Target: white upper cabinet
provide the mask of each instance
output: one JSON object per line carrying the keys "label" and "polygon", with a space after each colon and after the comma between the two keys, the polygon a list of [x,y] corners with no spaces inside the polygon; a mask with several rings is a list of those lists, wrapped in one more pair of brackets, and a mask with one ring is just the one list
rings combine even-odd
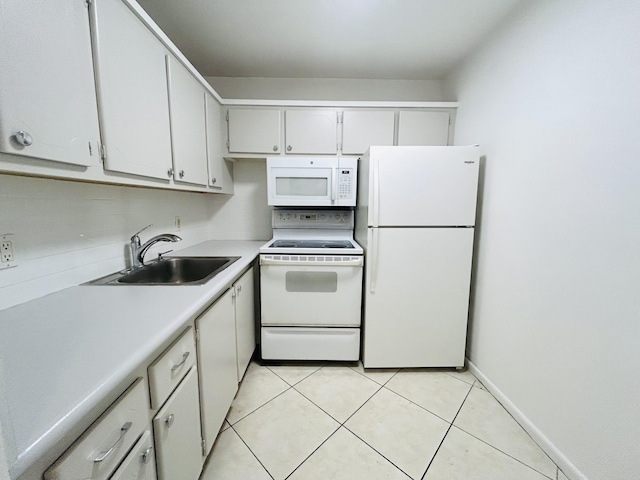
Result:
{"label": "white upper cabinet", "polygon": [[206,132],[205,117],[205,91],[203,87],[183,65],[172,56],[167,56],[167,69],[169,85],[169,97],[174,175],[175,181],[190,183],[204,186],[208,184]]}
{"label": "white upper cabinet", "polygon": [[334,110],[308,109],[310,110],[287,110],[285,113],[285,141],[287,154],[337,154],[337,112]]}
{"label": "white upper cabinet", "polygon": [[279,154],[281,150],[281,113],[279,109],[229,109],[227,113],[228,129],[228,149],[229,153]]}
{"label": "white upper cabinet", "polygon": [[224,161],[222,153],[222,129],[221,115],[222,107],[212,95],[205,93],[205,100],[206,128],[206,142],[208,165],[208,178],[209,186],[215,189],[222,189],[225,187],[223,173]]}
{"label": "white upper cabinet", "polygon": [[25,0],[0,3],[0,151],[8,153],[85,166],[99,164],[98,144],[99,134],[88,17],[85,2],[56,0],[45,1]]}
{"label": "white upper cabinet", "polygon": [[448,145],[450,113],[446,112],[406,111],[399,111],[398,134],[398,140],[397,145],[406,146],[444,146]]}
{"label": "white upper cabinet", "polygon": [[342,143],[342,154],[363,154],[371,145],[384,146],[388,146],[393,145],[395,114],[392,110],[384,111],[360,110],[362,111],[344,111],[343,116]]}
{"label": "white upper cabinet", "polygon": [[121,0],[93,0],[91,4],[94,48],[94,58],[97,78],[98,101],[102,139],[106,148],[105,169],[109,170],[162,179],[170,178],[172,166],[170,129],[165,58],[166,49],[153,34],[129,9]]}

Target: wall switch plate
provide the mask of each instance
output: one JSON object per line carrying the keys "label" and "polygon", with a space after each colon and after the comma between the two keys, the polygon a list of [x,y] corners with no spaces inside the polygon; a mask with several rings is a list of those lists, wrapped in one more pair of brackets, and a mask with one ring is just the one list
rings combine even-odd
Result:
{"label": "wall switch plate", "polygon": [[14,255],[15,241],[14,234],[2,234],[0,237],[0,269],[12,268],[18,266]]}

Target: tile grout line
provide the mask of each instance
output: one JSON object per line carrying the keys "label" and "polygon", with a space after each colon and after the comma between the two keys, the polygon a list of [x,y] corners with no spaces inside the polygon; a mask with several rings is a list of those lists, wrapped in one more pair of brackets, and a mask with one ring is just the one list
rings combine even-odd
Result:
{"label": "tile grout line", "polygon": [[[384,386],[363,375],[366,378],[376,384],[379,388],[359,407],[343,422],[341,422],[335,418],[314,402],[292,386],[293,389],[314,405],[333,419],[339,423],[339,427],[326,439],[308,456],[296,468],[287,478],[291,475],[306,462],[309,458],[341,428],[344,428],[356,437],[360,441],[362,442],[383,458],[398,470],[404,474],[407,478],[411,479],[412,477],[405,472],[388,458],[372,446],[365,441],[354,432],[349,429],[345,424],[350,419],[379,392],[384,388]],[[389,380],[398,373],[397,371]]]}
{"label": "tile grout line", "polygon": [[[473,434],[468,432],[460,427],[452,424],[452,426],[464,433],[472,437],[506,456],[516,461],[526,467],[538,473],[547,479],[554,480],[554,479],[546,474],[541,472],[533,467],[529,465],[508,453],[480,438]],[[556,468],[556,477],[558,476],[557,474],[558,466],[554,464]]]}
{"label": "tile grout line", "polygon": [[[556,480],[557,480],[559,467],[547,454],[540,446],[513,416],[495,397],[492,393],[487,390],[484,390],[485,393],[489,394],[514,421],[532,441],[553,464],[556,468]],[[547,478],[553,479],[540,471],[497,447],[465,430],[460,427],[455,426],[460,430],[481,441],[487,445],[515,460]]]}
{"label": "tile grout line", "polygon": [[438,453],[441,447],[450,431],[453,426],[453,424],[458,415],[472,390],[474,384],[471,384],[469,389],[463,401],[457,411],[454,417],[449,424],[448,428],[446,432],[428,464],[427,467],[421,477],[422,480],[424,480],[427,473]]}
{"label": "tile grout line", "polygon": [[382,453],[375,448],[363,439],[355,432],[349,429],[346,425],[341,425],[352,434],[359,440],[366,445],[392,465],[398,470],[408,477],[410,479],[414,478],[409,475],[397,465],[388,458]]}
{"label": "tile grout line", "polygon": [[272,480],[276,480],[275,479],[260,460],[250,447],[244,440],[240,434],[234,429],[233,425],[230,426],[230,427],[251,453],[258,462],[260,465],[269,476]]}
{"label": "tile grout line", "polygon": [[269,403],[276,398],[280,396],[289,390],[293,388],[293,387],[287,384],[288,386],[287,388],[270,399],[264,403],[260,405],[245,415],[238,419],[233,423],[230,422],[226,416],[225,418],[231,427],[248,417],[250,415],[254,413]]}
{"label": "tile grout line", "polygon": [[[451,422],[448,420],[426,408],[399,393],[398,393],[386,386],[382,388],[384,388],[388,391],[400,397],[430,414],[438,418],[447,423],[452,424],[453,420]],[[466,399],[471,390],[471,388],[465,397],[463,404]],[[458,410],[459,413],[462,403],[460,407]],[[454,418],[455,421],[455,415]],[[457,412],[456,415],[457,417]]]}
{"label": "tile grout line", "polygon": [[292,472],[285,477],[285,480],[286,480],[297,470],[317,451],[332,437],[334,436],[341,427],[343,425],[339,425],[337,429],[333,432],[323,441],[306,457],[304,459]]}
{"label": "tile grout line", "polygon": [[[326,364],[324,364],[318,368],[293,384],[289,382],[281,376],[276,372],[271,369],[269,365],[260,365],[262,366],[268,369],[268,370],[279,378],[286,383],[292,387],[297,384],[311,376],[326,366]],[[271,365],[274,366],[284,366],[282,365]]]}
{"label": "tile grout line", "polygon": [[291,387],[298,393],[334,420],[342,426],[358,411],[374,396],[384,387],[379,386],[379,388],[359,407],[343,422],[342,422],[334,417],[320,406],[316,404],[316,403],[294,387]]}
{"label": "tile grout line", "polygon": [[[366,374],[359,371],[352,367],[348,367],[350,368],[357,373],[366,378],[376,383],[381,386],[384,386],[399,373],[400,370],[395,371],[392,376],[383,383],[378,382],[367,376]],[[364,370],[364,365],[363,368]]]}

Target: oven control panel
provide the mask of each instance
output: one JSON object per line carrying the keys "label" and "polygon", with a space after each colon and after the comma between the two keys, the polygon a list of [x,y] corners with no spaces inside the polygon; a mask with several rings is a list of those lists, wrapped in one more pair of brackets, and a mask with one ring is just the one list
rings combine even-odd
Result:
{"label": "oven control panel", "polygon": [[285,228],[289,229],[302,228],[307,229],[311,228],[334,229],[354,229],[354,214],[353,210],[311,210],[289,209],[278,209],[273,211],[272,218],[272,228]]}

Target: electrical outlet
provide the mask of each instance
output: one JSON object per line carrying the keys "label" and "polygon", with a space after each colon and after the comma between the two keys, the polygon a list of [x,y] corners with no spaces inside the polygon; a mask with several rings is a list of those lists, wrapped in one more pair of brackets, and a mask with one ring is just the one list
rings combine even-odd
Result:
{"label": "electrical outlet", "polygon": [[2,234],[0,237],[0,269],[10,268],[18,265],[15,260],[14,251],[15,242],[13,234]]}

